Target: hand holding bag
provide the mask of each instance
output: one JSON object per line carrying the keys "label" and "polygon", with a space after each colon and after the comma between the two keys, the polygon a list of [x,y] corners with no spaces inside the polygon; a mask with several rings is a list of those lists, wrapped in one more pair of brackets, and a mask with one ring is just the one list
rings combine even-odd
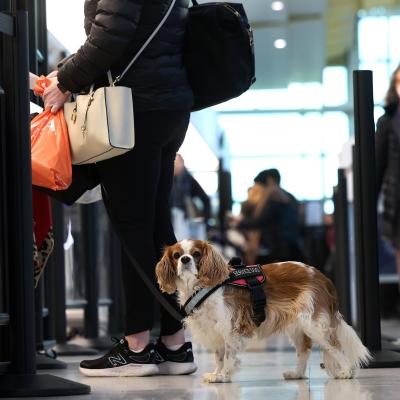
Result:
{"label": "hand holding bag", "polygon": [[[32,172],[32,184],[54,190],[64,190],[68,188],[72,181],[72,172],[69,139],[62,108],[55,115],[49,109],[47,109],[31,120],[31,150]],[[43,76],[36,81],[36,85],[34,89],[35,94],[42,95],[44,91],[52,82]]]}
{"label": "hand holding bag", "polygon": [[124,86],[115,86],[124,76],[159,31],[174,7],[176,0],[172,0],[168,9],[160,23],[122,73],[114,81],[108,70],[109,87],[102,87],[94,90],[94,84],[87,95],[77,95],[75,101],[64,103],[64,109],[65,119],[67,124],[71,148],[72,163],[76,165],[99,162],[122,154],[133,149],[135,141],[134,112],[133,108],[132,89]]}

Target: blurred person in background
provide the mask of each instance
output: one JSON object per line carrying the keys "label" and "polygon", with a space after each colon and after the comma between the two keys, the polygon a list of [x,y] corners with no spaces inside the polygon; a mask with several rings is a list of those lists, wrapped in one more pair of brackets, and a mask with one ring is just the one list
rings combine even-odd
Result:
{"label": "blurred person in background", "polygon": [[[211,216],[211,203],[208,195],[197,181],[190,173],[185,166],[184,159],[180,154],[176,154],[174,166],[174,176],[171,197],[171,207],[177,209],[181,210],[184,216],[185,220],[199,219],[208,227],[209,220]],[[201,204],[201,209],[196,205],[199,201]]]}
{"label": "blurred person in background", "polygon": [[237,229],[247,231],[248,239],[248,260],[245,262],[250,262],[254,259],[256,263],[264,264],[274,262],[291,260],[296,261],[302,261],[304,257],[299,244],[300,217],[299,212],[299,204],[294,196],[280,187],[280,172],[276,169],[270,169],[260,172],[254,179],[254,185],[249,194],[258,200],[253,203],[248,201],[242,206],[242,214],[236,226]]}
{"label": "blurred person in background", "polygon": [[398,66],[392,75],[389,88],[385,98],[384,115],[378,119],[375,139],[376,159],[377,193],[382,194],[383,202],[383,214],[382,233],[385,238],[389,240],[395,250],[397,270],[400,277],[400,100],[400,66]]}
{"label": "blurred person in background", "polygon": [[[259,218],[265,204],[267,195],[267,191],[266,186],[256,182],[248,190],[248,199],[242,203],[239,220],[250,220]],[[250,265],[256,263],[256,259],[259,251],[261,230],[260,228],[256,229],[247,229],[243,231],[245,236],[244,257],[245,262]]]}

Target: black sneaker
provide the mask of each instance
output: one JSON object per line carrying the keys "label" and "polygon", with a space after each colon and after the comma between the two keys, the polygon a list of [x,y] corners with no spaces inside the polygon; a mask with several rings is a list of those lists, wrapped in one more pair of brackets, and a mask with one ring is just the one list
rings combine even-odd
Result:
{"label": "black sneaker", "polygon": [[131,351],[126,340],[125,339],[121,339],[111,338],[116,344],[107,354],[100,358],[93,360],[85,360],[80,363],[80,372],[87,376],[97,376],[95,377],[106,376],[112,377],[117,376],[143,376],[156,375],[158,372],[158,367],[156,363],[156,357],[155,346],[153,343],[149,343],[141,352],[137,353]]}
{"label": "black sneaker", "polygon": [[159,375],[182,375],[194,373],[197,369],[197,365],[194,363],[194,359],[192,350],[192,346],[191,342],[187,342],[182,345],[178,350],[171,350],[166,347],[161,341],[158,341],[156,345],[156,360],[159,370]]}

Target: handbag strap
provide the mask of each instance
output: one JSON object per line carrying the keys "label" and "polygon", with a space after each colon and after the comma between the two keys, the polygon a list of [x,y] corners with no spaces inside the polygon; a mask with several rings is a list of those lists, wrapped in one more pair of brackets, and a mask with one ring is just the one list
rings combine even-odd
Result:
{"label": "handbag strap", "polygon": [[159,24],[150,36],[139,50],[131,61],[125,69],[120,75],[116,77],[111,86],[115,86],[116,83],[120,81],[132,66],[145,49],[153,39],[158,32],[161,28],[169,16],[176,2],[176,0],[171,0],[171,2],[166,13]]}

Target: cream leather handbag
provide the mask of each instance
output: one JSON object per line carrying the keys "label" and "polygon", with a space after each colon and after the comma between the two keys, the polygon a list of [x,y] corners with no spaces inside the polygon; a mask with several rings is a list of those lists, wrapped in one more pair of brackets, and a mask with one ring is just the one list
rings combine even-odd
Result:
{"label": "cream leather handbag", "polygon": [[124,86],[115,86],[123,77],[158,32],[170,14],[176,0],[172,1],[163,19],[126,68],[114,81],[109,70],[108,73],[110,87],[102,87],[94,90],[94,84],[87,95],[77,95],[75,101],[64,103],[64,115],[68,128],[71,150],[72,164],[78,165],[99,162],[125,153],[133,148],[135,143],[135,134],[132,89]]}
{"label": "cream leather handbag", "polygon": [[132,92],[130,88],[119,86],[98,88],[95,92],[91,87],[89,95],[77,95],[76,102],[64,103],[64,113],[68,128],[70,143],[72,164],[82,164],[98,162],[124,153],[132,149],[135,143],[134,113],[133,109]]}

